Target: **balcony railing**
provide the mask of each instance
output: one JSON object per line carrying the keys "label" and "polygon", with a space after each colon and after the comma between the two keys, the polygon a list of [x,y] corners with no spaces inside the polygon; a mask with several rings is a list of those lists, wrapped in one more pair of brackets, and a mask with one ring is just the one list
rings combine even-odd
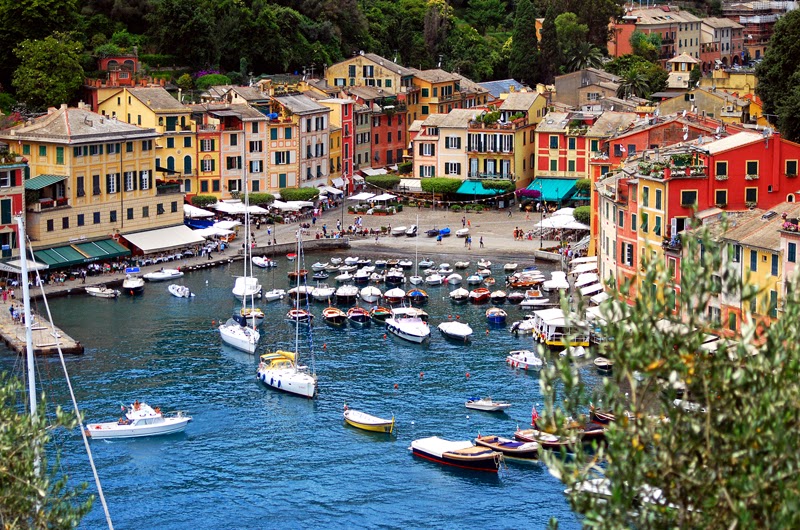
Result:
{"label": "balcony railing", "polygon": [[679,238],[675,237],[671,239],[664,239],[662,244],[662,248],[666,251],[674,252],[678,252],[678,253],[682,251],[682,243]]}
{"label": "balcony railing", "polygon": [[470,171],[468,175],[470,179],[478,179],[501,180],[507,180],[514,181],[515,179],[514,174],[500,173],[492,173],[478,172]]}
{"label": "balcony railing", "polygon": [[56,199],[50,198],[43,198],[34,203],[29,206],[28,210],[34,212],[40,212],[48,210],[53,209],[61,208],[70,206],[69,203],[69,199],[65,197]]}
{"label": "balcony railing", "polygon": [[198,124],[196,128],[200,131],[214,131],[218,130],[218,126],[213,124]]}
{"label": "balcony railing", "polygon": [[485,129],[500,130],[515,130],[527,126],[528,122],[527,118],[519,118],[511,122],[502,123],[498,122],[490,123],[481,123],[477,121],[469,121],[469,129],[480,129],[487,130]]}
{"label": "balcony railing", "polygon": [[156,195],[164,195],[181,193],[181,184],[164,184],[162,185],[156,185]]}

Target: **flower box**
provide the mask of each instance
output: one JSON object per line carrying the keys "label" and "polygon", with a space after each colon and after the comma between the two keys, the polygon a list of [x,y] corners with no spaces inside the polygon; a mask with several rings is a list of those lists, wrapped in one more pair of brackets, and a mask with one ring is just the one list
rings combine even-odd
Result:
{"label": "flower box", "polygon": [[755,174],[748,174],[745,176],[745,180],[751,181],[752,180],[757,180],[759,177],[759,175]]}
{"label": "flower box", "polygon": [[796,178],[797,176],[797,174],[795,173],[787,173],[785,176],[788,178]]}
{"label": "flower box", "polygon": [[716,175],[715,178],[715,180],[720,181],[725,181],[729,179],[728,175]]}
{"label": "flower box", "polygon": [[68,199],[65,197],[61,197],[63,198],[58,198],[56,201],[56,205],[59,206],[64,206],[68,205]]}

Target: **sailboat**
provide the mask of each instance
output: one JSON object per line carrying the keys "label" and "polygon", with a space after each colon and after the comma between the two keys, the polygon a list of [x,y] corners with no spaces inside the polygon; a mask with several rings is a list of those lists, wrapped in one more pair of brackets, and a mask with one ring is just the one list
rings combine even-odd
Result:
{"label": "sailboat", "polygon": [[255,307],[254,298],[261,293],[261,286],[256,277],[252,276],[253,266],[250,257],[250,227],[249,204],[249,186],[247,180],[247,171],[244,169],[245,205],[245,219],[244,272],[244,276],[236,278],[233,290],[234,295],[242,299],[243,303],[242,309],[223,324],[219,326],[220,336],[223,342],[235,348],[248,353],[254,353],[261,335],[255,327],[264,317],[263,311]]}
{"label": "sailboat", "polygon": [[[310,373],[308,367],[299,363],[299,334],[300,322],[295,320],[295,351],[276,350],[261,355],[259,365],[256,372],[257,379],[267,386],[289,393],[309,398],[315,398],[317,391],[317,379],[313,364],[313,351],[311,351],[312,359],[312,368]],[[297,237],[297,253],[296,266],[299,273],[303,254],[301,250],[301,235],[298,230]],[[299,301],[296,297],[294,311],[300,311]],[[301,275],[297,274],[297,287],[300,287]],[[309,335],[312,330],[309,326]]]}
{"label": "sailboat", "polygon": [[[419,275],[419,271],[418,270],[419,266],[418,253],[418,240],[417,238],[415,248],[415,274],[410,277],[409,281],[414,285],[420,285],[425,281],[423,277]],[[419,222],[418,215],[417,217],[417,227]]]}

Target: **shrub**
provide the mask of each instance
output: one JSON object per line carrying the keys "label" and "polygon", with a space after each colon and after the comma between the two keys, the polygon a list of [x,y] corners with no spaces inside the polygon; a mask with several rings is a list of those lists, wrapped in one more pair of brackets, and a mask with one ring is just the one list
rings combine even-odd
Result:
{"label": "shrub", "polygon": [[193,81],[191,77],[188,73],[185,73],[178,78],[177,83],[178,87],[185,91],[193,89]]}
{"label": "shrub", "polygon": [[121,48],[114,44],[108,43],[98,46],[94,51],[95,55],[102,57],[106,57],[117,56],[123,53],[122,52]]}
{"label": "shrub", "polygon": [[191,205],[201,208],[207,207],[216,203],[218,199],[214,196],[206,195],[196,195],[191,198]]}
{"label": "shrub", "polygon": [[231,84],[230,78],[224,75],[220,74],[209,74],[198,78],[195,83],[198,90],[206,90],[212,86],[223,85],[227,85]]}
{"label": "shrub", "polygon": [[274,195],[267,193],[249,193],[249,200],[250,204],[259,205],[267,205],[273,202],[275,199]]}
{"label": "shrub", "polygon": [[280,189],[280,194],[283,201],[312,201],[318,198],[319,194],[319,189],[311,187],[304,187],[300,188],[284,188]]}
{"label": "shrub", "polygon": [[237,72],[233,71],[235,72],[229,72],[226,74],[229,78],[232,84],[237,86],[242,84],[244,79],[241,73]]}
{"label": "shrub", "polygon": [[574,209],[573,215],[576,221],[587,225],[590,223],[591,213],[591,206],[581,206]]}
{"label": "shrub", "polygon": [[413,162],[409,161],[405,161],[398,164],[398,173],[403,174],[409,174],[412,172],[413,166]]}
{"label": "shrub", "polygon": [[504,192],[509,192],[514,190],[515,186],[513,182],[509,181],[490,181],[482,181],[482,184],[485,189],[493,189],[500,190]]}
{"label": "shrub", "polygon": [[482,212],[485,208],[483,205],[477,204],[473,206],[473,211],[477,213],[478,213]]}
{"label": "shrub", "polygon": [[456,178],[436,177],[421,179],[421,187],[423,192],[432,193],[455,193],[464,182],[460,179]]}
{"label": "shrub", "polygon": [[462,206],[460,205],[454,204],[456,205],[452,205],[450,209],[454,212],[458,212],[462,211]]}
{"label": "shrub", "polygon": [[176,63],[176,59],[175,56],[166,54],[140,54],[139,58],[141,62],[153,67],[172,65]]}
{"label": "shrub", "polygon": [[591,179],[580,179],[576,181],[575,187],[577,191],[582,192],[590,192],[591,188]]}
{"label": "shrub", "polygon": [[370,176],[365,178],[366,183],[379,188],[387,190],[393,188],[400,183],[401,178],[393,175],[378,175],[374,176]]}

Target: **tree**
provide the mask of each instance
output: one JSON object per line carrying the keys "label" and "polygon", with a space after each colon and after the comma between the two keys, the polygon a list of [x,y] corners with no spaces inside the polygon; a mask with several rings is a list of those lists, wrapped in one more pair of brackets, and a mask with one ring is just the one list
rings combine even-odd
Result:
{"label": "tree", "polygon": [[660,33],[654,33],[647,35],[636,29],[631,35],[629,40],[634,54],[651,62],[657,61],[661,48],[661,38]]}
{"label": "tree", "polygon": [[599,49],[587,42],[582,42],[571,49],[566,57],[565,66],[566,72],[572,72],[591,67],[598,68],[602,66],[603,62],[603,56]]}
{"label": "tree", "polygon": [[231,81],[229,77],[221,74],[208,74],[200,77],[196,80],[195,85],[198,90],[205,90],[212,86],[227,85],[231,84]]}
{"label": "tree", "polygon": [[467,22],[481,34],[485,34],[487,29],[500,26],[506,18],[506,3],[501,0],[469,0],[468,7],[464,16]]}
{"label": "tree", "polygon": [[184,73],[178,78],[177,83],[178,87],[185,91],[191,90],[193,87],[193,81],[191,77],[188,73]]}
{"label": "tree", "polygon": [[57,106],[70,101],[84,82],[84,72],[80,62],[81,45],[63,34],[56,33],[41,40],[24,40],[13,52],[20,62],[20,66],[15,71],[12,82],[17,91],[18,99],[34,107]]}
{"label": "tree", "polygon": [[581,206],[576,208],[573,212],[573,217],[578,223],[582,223],[587,225],[590,223],[591,213],[591,206]]}
{"label": "tree", "polygon": [[548,84],[553,84],[555,75],[560,74],[560,69],[563,59],[562,51],[559,46],[556,24],[556,12],[552,2],[547,9],[541,31],[540,54],[540,62],[541,82]]}
{"label": "tree", "polygon": [[497,51],[493,50],[487,39],[481,36],[476,29],[468,25],[462,25],[454,28],[448,36],[447,45],[447,51],[445,65],[448,70],[457,72],[474,81],[479,82],[491,78],[499,55]]}
{"label": "tree", "polygon": [[[626,78],[629,83],[640,75],[645,79],[646,88],[642,85],[641,81],[636,81],[637,91],[630,90],[626,93],[644,94],[639,97],[647,97],[654,92],[660,91],[664,89],[669,75],[660,65],[650,62],[643,58],[636,55],[629,54],[618,57],[608,62],[604,65],[604,69],[608,72]],[[633,88],[631,86],[627,86],[625,90]],[[623,84],[625,84],[625,79],[623,79]],[[625,92],[621,90],[619,93]]]}
{"label": "tree", "polygon": [[319,189],[312,187],[302,187],[300,188],[280,188],[280,194],[283,201],[312,201],[319,197]]}
{"label": "tree", "polygon": [[512,77],[533,87],[540,80],[539,69],[539,60],[538,41],[536,33],[536,12],[530,0],[518,0],[517,5],[510,51],[509,72]]}
{"label": "tree", "polygon": [[617,90],[617,97],[625,99],[631,96],[646,97],[649,93],[648,79],[645,75],[637,70],[633,69],[628,71],[624,74],[621,82]]}
{"label": "tree", "polygon": [[[755,91],[763,101],[763,110],[765,115],[776,115],[780,129],[795,130],[800,128],[795,122],[800,120],[800,116],[791,114],[790,108],[795,106],[794,101],[784,105],[784,99],[787,95],[792,93],[797,85],[792,84],[796,74],[800,71],[800,63],[796,60],[800,55],[800,11],[794,10],[789,12],[775,24],[774,31],[768,48],[763,59],[756,68],[756,75],[759,81]],[[798,136],[788,136],[784,133],[785,138],[795,141],[800,140]]]}
{"label": "tree", "polygon": [[[584,526],[608,528],[702,528],[711,530],[737,528],[800,528],[800,484],[793,475],[800,462],[796,448],[800,438],[797,427],[800,399],[800,300],[796,283],[789,284],[779,320],[760,326],[763,317],[750,313],[751,301],[759,300],[759,315],[768,314],[763,293],[745,282],[733,259],[723,259],[728,249],[705,231],[684,235],[680,292],[672,291],[673,276],[662,260],[644,263],[646,272],[640,283],[654,288],[640,289],[632,307],[613,297],[599,309],[606,322],[599,327],[604,339],[601,355],[614,361],[613,372],[603,379],[602,388],[590,392],[580,370],[559,357],[539,375],[546,405],[542,423],[553,426],[557,432],[568,433],[567,415],[581,422],[590,403],[616,414],[617,421],[608,425],[607,444],[589,453],[579,446],[569,460],[543,453],[550,472],[566,483],[572,508],[585,516]],[[719,341],[714,352],[704,345],[708,332],[725,336],[728,327],[708,314],[708,306],[722,292],[738,298],[743,309],[741,338]],[[601,497],[578,490],[581,481],[600,476],[610,493]],[[623,284],[622,293],[629,291],[631,284]]]}
{"label": "tree", "polygon": [[618,0],[563,0],[563,4],[562,11],[575,13],[579,15],[581,23],[585,24],[589,29],[587,36],[588,41],[600,49],[606,49],[610,35],[609,26],[609,21],[614,20],[622,16],[625,13]]}
{"label": "tree", "polygon": [[421,179],[420,183],[422,191],[427,193],[448,194],[452,194],[456,192],[463,183],[463,179],[444,177],[433,177]]}
{"label": "tree", "polygon": [[430,56],[436,60],[438,55],[443,49],[449,31],[453,23],[453,10],[445,0],[428,0],[427,8],[424,19],[424,36],[426,48]]}
{"label": "tree", "polygon": [[560,14],[556,17],[555,22],[558,46],[565,56],[570,56],[572,51],[577,47],[587,43],[588,26],[579,22],[578,16],[570,12]]}
{"label": "tree", "polygon": [[690,81],[689,79],[690,88],[694,88],[698,83],[702,77],[702,73],[699,66],[695,65],[690,74]]}
{"label": "tree", "polygon": [[[80,520],[90,511],[94,496],[81,503],[77,501],[78,496],[87,488],[85,483],[74,489],[68,488],[68,477],[58,477],[57,472],[60,468],[57,456],[54,464],[50,466],[46,458],[48,452],[42,450],[50,440],[50,433],[53,428],[73,428],[78,424],[71,416],[57,408],[54,422],[39,413],[34,420],[29,414],[17,412],[19,395],[24,393],[22,382],[2,374],[0,378],[0,435],[0,518],[4,528],[34,528],[38,529],[53,528],[64,529],[77,527]],[[44,410],[45,402],[42,398],[40,410]]]}

